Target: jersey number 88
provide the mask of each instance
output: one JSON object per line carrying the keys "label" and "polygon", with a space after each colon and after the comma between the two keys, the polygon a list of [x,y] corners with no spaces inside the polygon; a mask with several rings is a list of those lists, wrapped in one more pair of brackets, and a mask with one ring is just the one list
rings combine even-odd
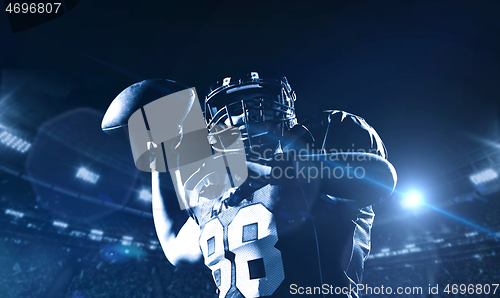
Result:
{"label": "jersey number 88", "polygon": [[276,225],[272,213],[260,203],[241,208],[227,227],[227,237],[224,237],[224,227],[218,218],[214,218],[204,226],[200,239],[200,246],[204,256],[205,263],[211,270],[216,284],[220,292],[219,297],[224,298],[231,287],[231,261],[226,258],[224,246],[234,254],[235,279],[237,288],[246,298],[272,295],[284,279],[284,272],[281,252],[274,247],[278,240]]}

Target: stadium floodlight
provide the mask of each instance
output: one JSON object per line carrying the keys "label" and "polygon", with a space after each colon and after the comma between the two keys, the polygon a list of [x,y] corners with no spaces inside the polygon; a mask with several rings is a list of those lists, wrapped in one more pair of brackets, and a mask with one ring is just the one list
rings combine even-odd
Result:
{"label": "stadium floodlight", "polygon": [[92,172],[83,167],[77,171],[76,177],[88,182],[95,184],[99,178],[100,177],[99,175]]}
{"label": "stadium floodlight", "polygon": [[78,231],[74,231],[74,230],[70,232],[70,236],[79,237],[85,236],[86,234],[82,232]]}
{"label": "stadium floodlight", "polygon": [[95,229],[92,229],[89,235],[87,236],[92,240],[97,241],[101,241],[103,237],[103,231]]}
{"label": "stadium floodlight", "polygon": [[4,145],[12,148],[22,153],[24,153],[31,147],[30,143],[18,137],[17,137],[6,131],[3,131],[0,135],[0,143],[4,144]]}
{"label": "stadium floodlight", "polygon": [[483,184],[487,183],[498,178],[498,173],[494,170],[490,168],[482,171],[478,173],[474,174],[469,177],[472,182],[476,185]]}
{"label": "stadium floodlight", "polygon": [[60,221],[53,221],[53,226],[54,226],[58,227],[63,228],[63,229],[68,227],[68,224]]}
{"label": "stadium floodlight", "polygon": [[86,233],[79,231],[74,230],[70,232],[70,236],[77,237],[79,237],[80,238],[85,236],[86,234]]}
{"label": "stadium floodlight", "polygon": [[423,250],[419,247],[414,247],[409,249],[410,251],[410,252],[414,253],[415,252],[419,252]]}
{"label": "stadium floodlight", "polygon": [[409,244],[404,247],[408,248],[411,248],[415,247],[415,244]]}
{"label": "stadium floodlight", "polygon": [[25,213],[17,211],[10,209],[6,209],[5,212],[5,214],[8,214],[13,216],[17,218],[21,218],[25,215],[23,214]]}
{"label": "stadium floodlight", "polygon": [[476,231],[471,232],[465,233],[465,237],[473,237],[478,235],[478,232]]}
{"label": "stadium floodlight", "polygon": [[385,252],[386,253],[390,251],[390,248],[384,248],[380,250],[382,251],[380,252]]}
{"label": "stadium floodlight", "polygon": [[159,242],[155,240],[150,240],[149,242],[149,246],[148,246],[150,250],[156,250],[159,244]]}
{"label": "stadium floodlight", "polygon": [[128,236],[123,236],[121,241],[122,245],[127,245],[125,246],[131,245],[133,238],[134,237]]}
{"label": "stadium floodlight", "polygon": [[410,207],[414,207],[418,206],[421,202],[421,197],[419,193],[415,192],[411,192],[407,194],[401,203],[402,207],[406,208]]}
{"label": "stadium floodlight", "polygon": [[117,238],[109,237],[103,237],[103,240],[107,242],[113,243],[114,242],[118,242],[118,239]]}
{"label": "stadium floodlight", "polygon": [[150,201],[152,200],[152,196],[151,192],[147,191],[149,190],[144,189],[142,190],[141,190],[139,194],[139,198],[146,201]]}

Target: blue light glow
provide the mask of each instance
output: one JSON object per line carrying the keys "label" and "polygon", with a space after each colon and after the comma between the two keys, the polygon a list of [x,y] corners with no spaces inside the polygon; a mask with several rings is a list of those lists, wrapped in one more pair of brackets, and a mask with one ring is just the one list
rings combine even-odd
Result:
{"label": "blue light glow", "polygon": [[[459,221],[468,225],[487,234],[496,238],[498,238],[498,235],[495,233],[487,229],[477,225],[464,219],[452,214],[433,206],[423,203],[426,206],[441,213]],[[435,240],[435,242],[437,241],[439,240]]]}
{"label": "blue light glow", "polygon": [[406,195],[401,203],[401,205],[405,208],[409,208],[418,206],[421,202],[421,195],[417,192],[411,192]]}

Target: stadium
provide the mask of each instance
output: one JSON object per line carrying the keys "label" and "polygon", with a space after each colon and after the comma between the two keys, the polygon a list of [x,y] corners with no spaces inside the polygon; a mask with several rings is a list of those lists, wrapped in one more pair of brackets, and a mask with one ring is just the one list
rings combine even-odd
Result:
{"label": "stadium", "polygon": [[[375,219],[371,234],[371,251],[364,268],[361,297],[494,297],[499,294],[500,272],[498,260],[500,253],[500,91],[497,86],[500,76],[498,5],[455,4],[450,6],[435,2],[415,4],[353,5],[344,3],[325,10],[323,19],[310,19],[325,7],[312,5],[304,9],[296,3],[281,7],[269,5],[240,14],[227,7],[196,11],[193,16],[199,23],[189,23],[191,10],[180,4],[168,13],[169,21],[159,12],[138,10],[130,22],[125,22],[130,3],[117,10],[113,5],[81,3],[65,17],[21,33],[0,35],[6,46],[0,72],[0,297],[54,297],[77,298],[104,297],[150,298],[163,297],[218,297],[210,271],[203,265],[171,266],[166,259],[156,234],[151,207],[151,175],[135,168],[128,140],[121,137],[111,138],[102,132],[100,126],[106,108],[121,90],[140,80],[157,77],[174,79],[196,88],[201,99],[211,81],[228,72],[238,63],[264,68],[271,64],[280,66],[297,93],[297,118],[302,119],[324,109],[342,109],[359,115],[376,128],[389,152],[388,157],[398,172],[398,185],[391,197],[374,206]],[[207,36],[218,36],[223,30],[227,39],[206,50]],[[228,29],[217,22],[225,17],[240,23]],[[136,30],[145,32],[134,37],[134,46],[122,41]],[[176,198],[174,186],[162,185],[164,192]],[[257,51],[247,44],[248,39],[267,50]],[[94,13],[95,22],[91,23],[84,15]],[[292,19],[299,19],[302,25],[297,27]],[[85,20],[85,33],[78,25]],[[65,42],[54,39],[53,34],[59,35]],[[170,26],[170,21],[185,29]],[[255,23],[258,15],[265,21]],[[164,35],[177,41],[164,40]]]}

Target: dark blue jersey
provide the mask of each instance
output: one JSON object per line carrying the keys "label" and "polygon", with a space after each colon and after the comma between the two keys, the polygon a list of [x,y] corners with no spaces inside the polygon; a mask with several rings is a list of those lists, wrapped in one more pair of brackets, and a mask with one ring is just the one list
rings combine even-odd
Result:
{"label": "dark blue jersey", "polygon": [[[205,264],[210,268],[221,297],[287,297],[298,293],[300,287],[304,292],[328,297],[340,289],[355,288],[361,281],[364,262],[370,252],[370,231],[374,216],[371,206],[364,206],[347,198],[338,198],[320,191],[318,185],[332,179],[325,171],[321,177],[315,177],[306,187],[292,179],[284,179],[259,187],[235,204],[229,204],[227,198],[216,200],[207,200],[191,210],[192,215],[200,226],[201,234],[199,241]],[[385,148],[375,130],[360,117],[340,111],[327,111],[297,127],[278,150],[287,153],[305,149],[309,155],[323,152],[330,153],[352,150],[386,156]],[[288,176],[299,175],[297,166],[291,160]],[[344,297],[358,297],[355,292],[340,294]]]}

